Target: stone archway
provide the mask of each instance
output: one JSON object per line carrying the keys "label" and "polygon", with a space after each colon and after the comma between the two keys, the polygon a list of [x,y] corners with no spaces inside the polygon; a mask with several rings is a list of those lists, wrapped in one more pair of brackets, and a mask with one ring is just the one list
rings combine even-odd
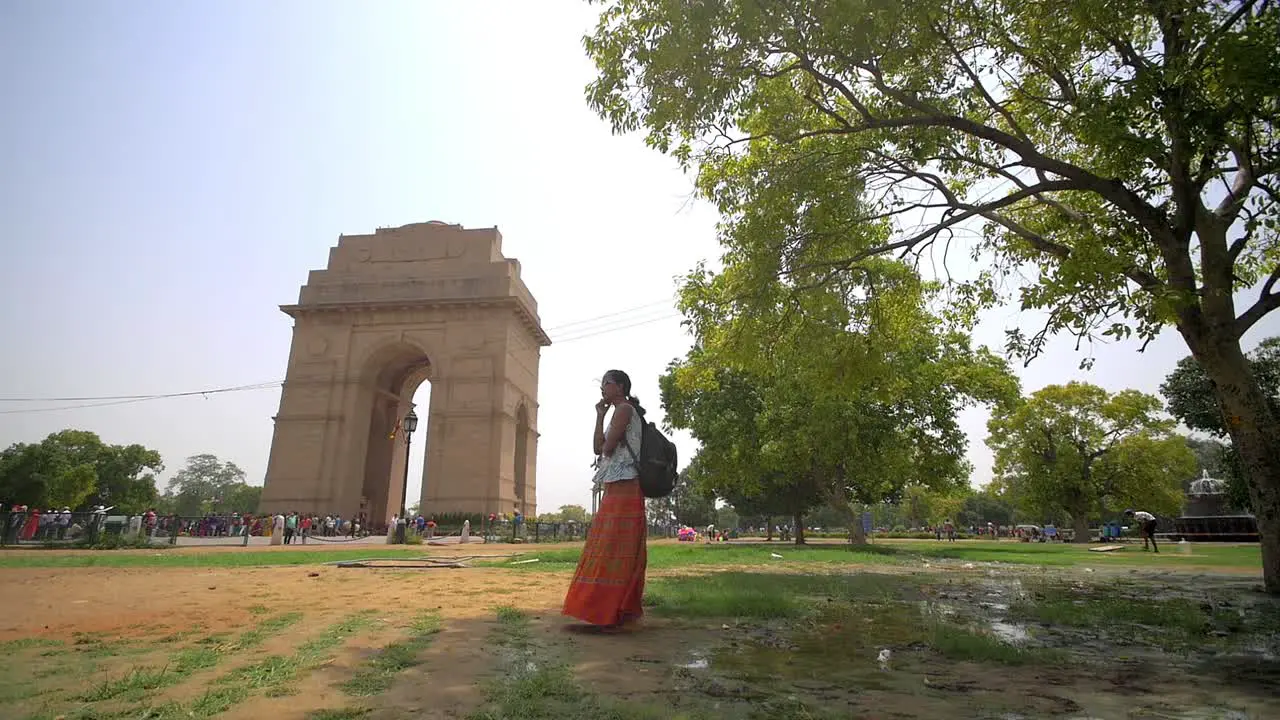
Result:
{"label": "stone archway", "polygon": [[469,229],[441,223],[422,223],[340,238],[325,270],[313,271],[296,304],[280,308],[294,318],[293,339],[272,444],[260,511],[337,512],[348,518],[364,511],[372,525],[382,525],[398,511],[406,452],[398,422],[413,406],[414,393],[424,380],[432,384],[429,410],[415,410],[427,426],[412,439],[427,446],[421,502],[422,513],[504,513],[518,506],[527,516],[536,514],[536,400],[540,348],[551,344],[538,319],[535,300],[520,278],[519,262],[501,255],[501,236],[496,229]]}
{"label": "stone archway", "polygon": [[513,491],[515,499],[515,506],[523,515],[529,516],[532,509],[536,517],[536,506],[531,493],[529,480],[534,474],[534,458],[536,451],[537,433],[532,429],[527,404],[521,403],[516,411],[513,459],[512,467]]}

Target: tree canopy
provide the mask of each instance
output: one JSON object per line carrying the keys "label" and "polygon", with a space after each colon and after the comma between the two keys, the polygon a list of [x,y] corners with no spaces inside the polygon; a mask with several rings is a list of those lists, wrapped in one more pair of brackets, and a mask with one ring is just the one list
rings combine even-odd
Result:
{"label": "tree canopy", "polygon": [[[748,275],[787,278],[793,292],[832,282],[860,282],[867,258],[891,252],[942,263],[936,272],[953,280],[953,312],[966,313],[999,302],[1012,286],[1023,309],[1042,309],[1046,322],[1036,333],[1009,328],[1007,349],[1029,361],[1055,333],[1149,340],[1174,324],[1214,385],[1257,504],[1266,589],[1280,594],[1280,423],[1245,364],[1239,339],[1280,305],[1280,148],[1275,78],[1280,76],[1280,4],[1266,0],[1141,2],[1137,0],[913,0],[878,2],[600,0],[598,27],[583,42],[599,73],[587,89],[588,103],[619,132],[642,131],[650,144],[696,170],[699,192],[719,207],[725,257]],[[774,296],[743,292],[740,308],[773,303]],[[967,250],[976,265],[950,273],[956,250]]]}
{"label": "tree canopy", "polygon": [[246,474],[233,462],[220,460],[213,454],[199,454],[188,458],[184,467],[169,481],[164,500],[171,506],[170,510],[180,516],[199,516],[211,513],[256,512],[261,493],[261,487],[250,486],[245,482]]}
{"label": "tree canopy", "polygon": [[695,454],[683,470],[672,493],[662,498],[649,499],[646,503],[652,519],[659,522],[674,523],[684,526],[702,527],[715,521],[715,495],[705,489],[710,486],[701,477],[704,470],[699,454]]}
{"label": "tree canopy", "polygon": [[988,444],[995,453],[995,474],[1023,510],[1047,515],[1061,509],[1071,517],[1077,542],[1089,542],[1088,522],[1095,517],[1132,507],[1158,514],[1175,514],[1181,507],[1183,482],[1196,471],[1196,458],[1182,437],[1173,433],[1174,421],[1161,417],[1159,398],[1130,389],[1112,395],[1100,387],[1074,381],[1066,385],[1049,386],[1031,395],[1025,402],[997,410],[990,419]]}
{"label": "tree canopy", "polygon": [[0,500],[43,508],[68,506],[75,510],[86,510],[95,505],[113,506],[124,512],[141,512],[154,503],[157,493],[154,476],[163,469],[160,454],[139,445],[107,445],[93,432],[67,429],[50,435],[38,444],[17,443],[0,453]]}
{"label": "tree canopy", "polygon": [[537,518],[538,522],[547,523],[564,523],[571,522],[583,524],[590,521],[591,516],[583,506],[574,504],[563,505],[554,513],[544,513]]}
{"label": "tree canopy", "polygon": [[[964,329],[930,312],[937,290],[900,262],[878,260],[867,264],[871,289],[834,284],[800,296],[790,295],[787,281],[760,282],[735,261],[716,274],[700,267],[687,277],[681,292],[681,307],[695,334],[695,346],[684,359],[674,362],[660,381],[663,403],[672,426],[688,429],[703,445],[698,457],[703,487],[747,515],[786,515],[801,527],[800,515],[821,504],[849,509],[849,502],[877,503],[913,482],[935,487],[967,484],[969,468],[964,456],[967,440],[955,417],[961,408],[979,402],[998,402],[1017,397],[1017,384],[1002,360],[983,348],[973,348]],[[775,300],[744,314],[736,303],[746,281],[753,292]]]}
{"label": "tree canopy", "polygon": [[1012,504],[988,487],[979,492],[974,493],[966,497],[957,515],[959,523],[964,526],[984,526],[988,523],[992,523],[997,526],[1011,526],[1014,521],[1014,514]]}
{"label": "tree canopy", "polygon": [[[600,73],[588,89],[588,102],[619,131],[644,130],[650,144],[696,166],[702,192],[718,203],[725,219],[722,236],[730,249],[760,262],[761,271],[784,275],[811,267],[810,248],[853,241],[845,254],[821,263],[834,273],[848,272],[860,259],[889,250],[919,251],[977,219],[985,229],[973,242],[999,259],[998,272],[1035,262],[1041,277],[1022,294],[1024,306],[1051,309],[1047,330],[1151,337],[1176,318],[1198,327],[1212,318],[1196,276],[1211,290],[1242,290],[1268,278],[1257,303],[1229,321],[1238,337],[1280,303],[1277,281],[1277,172],[1280,168],[1274,81],[1280,74],[1280,9],[1269,1],[1236,3],[970,0],[807,2],[608,0],[585,46]],[[1013,337],[1011,346],[1034,355],[1045,337]],[[1104,324],[1115,315],[1133,324]]]}

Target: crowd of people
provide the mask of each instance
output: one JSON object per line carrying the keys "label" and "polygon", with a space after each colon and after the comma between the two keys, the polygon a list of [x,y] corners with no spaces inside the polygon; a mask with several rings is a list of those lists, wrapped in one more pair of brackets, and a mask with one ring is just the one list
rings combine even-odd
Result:
{"label": "crowd of people", "polygon": [[69,507],[64,507],[60,510],[51,508],[43,511],[38,508],[32,509],[25,505],[15,505],[10,508],[9,525],[4,531],[11,537],[25,541],[65,539],[71,532],[73,515]]}
{"label": "crowd of people", "polygon": [[[137,531],[154,538],[174,535],[205,538],[256,536],[269,537],[273,530],[273,516],[248,513],[208,514],[201,517],[181,517],[174,514],[162,515],[153,507],[138,515],[124,515],[125,523],[138,522]],[[97,504],[88,512],[74,512],[68,507],[43,510],[20,504],[15,504],[7,508],[7,524],[2,528],[6,542],[27,542],[75,540],[91,529],[104,530],[111,509]],[[364,513],[345,519],[339,514],[320,515],[291,512],[284,516],[286,543],[304,535],[353,539],[370,534]]]}

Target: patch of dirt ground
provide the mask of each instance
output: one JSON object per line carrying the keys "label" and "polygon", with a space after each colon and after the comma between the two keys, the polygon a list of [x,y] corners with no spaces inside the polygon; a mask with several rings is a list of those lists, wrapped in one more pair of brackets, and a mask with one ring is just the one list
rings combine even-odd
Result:
{"label": "patch of dirt ground", "polygon": [[[313,565],[254,568],[79,568],[0,569],[0,641],[35,638],[72,643],[83,634],[148,643],[197,628],[200,635],[239,634],[267,618],[296,610],[304,617],[251,651],[159,696],[185,702],[200,693],[204,680],[272,653],[286,653],[342,618],[369,610],[385,624],[356,634],[335,650],[332,662],[299,676],[286,697],[255,696],[226,712],[228,718],[302,718],[315,709],[364,706],[376,709],[371,718],[462,718],[482,704],[482,683],[496,672],[494,634],[501,631],[492,608],[505,604],[529,612],[535,646],[570,663],[579,684],[602,695],[680,709],[722,707],[726,718],[743,717],[763,702],[814,702],[845,717],[1100,718],[1158,717],[1185,720],[1214,717],[1183,713],[1189,707],[1240,708],[1238,718],[1280,717],[1280,699],[1232,698],[1208,680],[1160,667],[1104,668],[988,665],[946,661],[925,648],[897,648],[890,670],[879,668],[872,653],[832,673],[831,663],[797,664],[784,653],[753,654],[758,637],[745,628],[712,622],[647,618],[641,630],[616,637],[566,633],[559,610],[569,579],[567,573],[523,572],[493,568],[409,570],[355,569]],[[421,612],[436,612],[444,623],[417,665],[399,674],[389,690],[373,698],[349,698],[337,687],[397,634],[389,626]],[[875,566],[866,571],[886,574],[982,576],[987,568],[956,564],[950,568]],[[476,548],[431,548],[432,556],[483,554]],[[108,658],[115,673],[127,672],[137,657]],[[858,573],[854,567],[825,565],[808,568],[819,572]],[[650,575],[716,572],[717,568],[701,566]],[[787,707],[777,706],[771,717],[789,717]],[[801,571],[799,567],[769,566],[773,572]]]}
{"label": "patch of dirt ground", "polygon": [[208,633],[245,630],[263,606],[272,612],[299,611],[309,614],[395,609],[403,611],[436,610],[445,620],[492,615],[491,608],[498,604],[539,610],[560,605],[569,579],[562,574],[520,573],[490,568],[411,570],[346,569],[329,566],[293,566],[289,567],[196,569],[188,568],[130,568],[0,569],[0,641],[31,637],[69,639],[78,633],[104,633],[127,638],[165,635],[198,625]]}

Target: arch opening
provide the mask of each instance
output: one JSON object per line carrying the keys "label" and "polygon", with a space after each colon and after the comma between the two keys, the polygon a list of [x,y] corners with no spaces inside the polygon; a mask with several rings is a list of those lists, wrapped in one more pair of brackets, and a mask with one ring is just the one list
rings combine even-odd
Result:
{"label": "arch opening", "polygon": [[514,448],[514,467],[513,474],[515,499],[517,508],[522,515],[528,515],[531,500],[528,496],[527,478],[528,476],[530,421],[527,406],[522,403],[517,410],[516,417],[516,432]]}
{"label": "arch opening", "polygon": [[[370,359],[361,383],[370,395],[369,430],[366,449],[360,507],[364,525],[375,532],[385,529],[392,518],[416,503],[413,487],[421,485],[423,463],[413,463],[409,453],[425,447],[430,413],[430,381],[433,365],[421,349],[408,345],[396,345],[380,350]],[[404,419],[411,409],[418,417],[417,429],[411,435],[404,430]],[[405,495],[406,471],[409,493]]]}

